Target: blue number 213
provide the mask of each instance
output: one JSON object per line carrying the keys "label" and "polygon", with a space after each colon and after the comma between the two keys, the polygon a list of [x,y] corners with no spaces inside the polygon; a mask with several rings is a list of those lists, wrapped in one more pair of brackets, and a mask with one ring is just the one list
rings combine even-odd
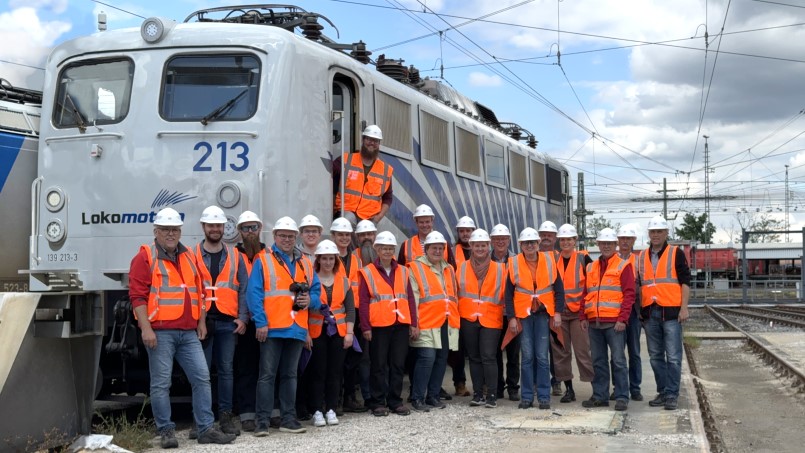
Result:
{"label": "blue number 213", "polygon": [[[249,161],[248,157],[249,149],[248,145],[243,142],[238,142],[232,143],[230,147],[227,142],[220,142],[215,147],[220,153],[220,171],[226,171],[230,169],[234,171],[242,171],[249,167]],[[200,172],[209,171],[213,169],[211,165],[205,165],[212,155],[214,150],[213,146],[207,142],[199,142],[195,145],[194,150],[203,152],[202,156],[198,159],[192,170]],[[235,151],[234,162],[227,164],[227,155]]]}

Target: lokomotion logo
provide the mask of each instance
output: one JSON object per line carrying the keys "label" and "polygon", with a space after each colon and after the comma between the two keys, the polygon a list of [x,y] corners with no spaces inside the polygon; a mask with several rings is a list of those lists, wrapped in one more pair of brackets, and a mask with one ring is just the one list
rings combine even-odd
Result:
{"label": "lokomotion logo", "polygon": [[[178,205],[179,203],[196,198],[198,197],[177,192],[171,192],[166,189],[161,189],[150,206],[150,210],[135,212],[117,212],[100,210],[100,212],[81,212],[81,221],[82,225],[114,224],[132,224],[153,223],[156,215],[159,210],[166,207]],[[180,211],[183,221],[186,213]]]}

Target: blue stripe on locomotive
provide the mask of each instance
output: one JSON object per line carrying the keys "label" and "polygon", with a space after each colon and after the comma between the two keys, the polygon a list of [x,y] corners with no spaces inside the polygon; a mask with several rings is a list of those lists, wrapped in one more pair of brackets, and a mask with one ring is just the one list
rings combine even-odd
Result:
{"label": "blue stripe on locomotive", "polygon": [[23,144],[26,138],[25,136],[3,132],[0,132],[0,192],[1,192],[8,178]]}

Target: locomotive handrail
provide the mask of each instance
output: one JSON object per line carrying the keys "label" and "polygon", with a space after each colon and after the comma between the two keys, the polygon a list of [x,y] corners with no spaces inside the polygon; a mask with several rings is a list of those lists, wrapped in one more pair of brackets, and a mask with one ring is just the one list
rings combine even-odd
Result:
{"label": "locomotive handrail", "polygon": [[32,227],[31,235],[29,239],[29,248],[31,256],[30,256],[37,265],[40,264],[41,259],[38,256],[38,242],[37,238],[38,224],[39,217],[38,216],[39,208],[38,204],[39,194],[41,188],[41,184],[44,179],[41,175],[32,181],[32,204],[31,202],[32,209],[31,213]]}
{"label": "locomotive handrail", "polygon": [[264,170],[260,169],[257,174],[258,180],[258,217],[265,220],[262,210],[263,204],[264,174]]}
{"label": "locomotive handrail", "polygon": [[192,135],[196,136],[201,135],[234,136],[247,136],[252,138],[256,138],[259,136],[258,132],[250,131],[158,131],[156,135],[159,139],[164,136],[177,135],[175,136]]}
{"label": "locomotive handrail", "polygon": [[120,133],[104,132],[106,133],[93,133],[78,135],[62,136],[50,137],[45,139],[45,143],[49,144],[52,142],[68,141],[79,140],[84,140],[92,138],[108,138],[123,139],[125,135]]}

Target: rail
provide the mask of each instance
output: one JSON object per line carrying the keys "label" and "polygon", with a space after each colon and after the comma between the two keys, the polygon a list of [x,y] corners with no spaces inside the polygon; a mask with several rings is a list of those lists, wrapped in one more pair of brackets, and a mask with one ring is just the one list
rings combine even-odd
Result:
{"label": "rail", "polygon": [[805,322],[795,320],[785,317],[779,315],[764,313],[746,309],[720,308],[719,310],[723,312],[730,313],[735,315],[749,317],[762,320],[795,327],[805,328]]}

